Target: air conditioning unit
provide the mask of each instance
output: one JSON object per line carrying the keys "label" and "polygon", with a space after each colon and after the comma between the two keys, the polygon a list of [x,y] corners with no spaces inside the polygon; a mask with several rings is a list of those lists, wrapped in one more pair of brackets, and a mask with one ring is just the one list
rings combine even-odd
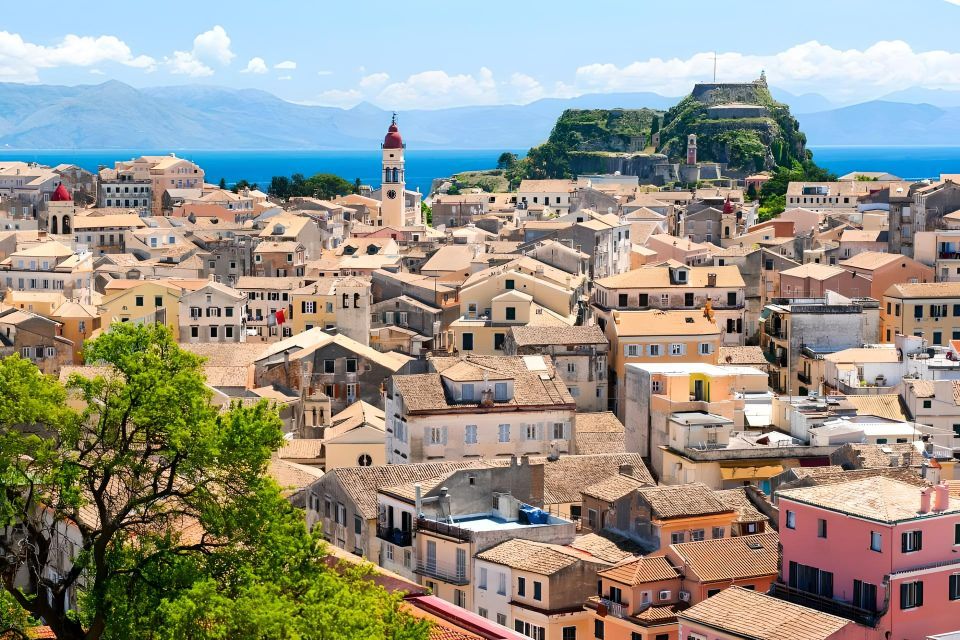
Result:
{"label": "air conditioning unit", "polygon": [[678,594],[679,595],[679,599],[684,602],[690,602],[690,598],[691,596],[690,592],[684,590],[680,590]]}
{"label": "air conditioning unit", "polygon": [[659,593],[659,600],[663,601],[668,600],[671,598],[671,591],[669,590],[661,590]]}

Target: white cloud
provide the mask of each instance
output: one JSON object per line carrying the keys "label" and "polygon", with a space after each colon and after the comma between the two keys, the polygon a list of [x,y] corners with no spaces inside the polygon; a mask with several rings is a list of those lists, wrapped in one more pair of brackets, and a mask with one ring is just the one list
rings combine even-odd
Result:
{"label": "white cloud", "polygon": [[510,85],[515,89],[518,100],[522,103],[532,102],[544,96],[544,89],[539,81],[529,75],[521,73],[512,73],[510,80]]}
{"label": "white cloud", "polygon": [[89,69],[89,73],[93,75],[105,75],[105,72],[100,69],[96,68]]}
{"label": "white cloud", "polygon": [[293,79],[294,78],[290,75],[285,75],[283,76],[279,76],[277,79],[281,81],[288,81]]}
{"label": "white cloud", "polygon": [[389,81],[390,77],[387,73],[381,73],[375,73],[364,76],[359,82],[359,86],[364,89],[375,89],[383,86]]}
{"label": "white cloud", "polygon": [[[915,51],[904,41],[878,41],[864,50],[853,49],[841,50],[812,40],[771,55],[749,55],[733,52],[717,54],[718,81],[738,81],[756,78],[763,69],[772,85],[795,91],[815,91],[840,98],[855,97],[866,99],[891,91],[912,86],[947,88],[960,88],[960,53],[944,51]],[[680,95],[688,91],[693,82],[712,79],[714,59],[713,53],[702,52],[685,59],[652,58],[620,66],[609,63],[599,63],[582,66],[576,70],[574,85],[580,92],[652,91],[670,95]]]}
{"label": "white cloud", "polygon": [[441,70],[426,71],[411,75],[404,81],[388,84],[376,95],[376,101],[381,105],[392,108],[436,108],[456,106],[484,104],[494,104],[499,101],[497,87],[491,70],[483,66],[476,76],[469,74],[451,75]]}
{"label": "white cloud", "polygon": [[274,65],[274,69],[283,70],[293,70],[297,68],[297,63],[291,60],[287,60],[281,62]]}
{"label": "white cloud", "polygon": [[153,58],[145,55],[134,55],[127,44],[113,35],[89,36],[67,35],[58,43],[51,46],[40,45],[24,41],[19,34],[0,30],[0,80],[7,81],[35,82],[39,80],[38,71],[41,69],[68,66],[89,67],[107,62],[114,62],[125,66],[150,70],[157,63]]}
{"label": "white cloud", "polygon": [[260,57],[254,57],[249,60],[247,66],[240,73],[264,74],[267,73],[268,69],[264,59]]}
{"label": "white cloud", "polygon": [[229,65],[235,55],[230,48],[231,40],[222,26],[216,25],[211,29],[198,35],[194,40],[193,55],[199,59],[207,62],[214,61],[224,65]]}
{"label": "white cloud", "polygon": [[213,76],[214,70],[211,65],[215,63],[225,66],[230,64],[235,55],[230,48],[231,40],[222,26],[216,24],[213,28],[200,34],[195,37],[192,50],[188,52],[182,51],[175,51],[171,57],[165,58],[165,62],[173,74],[180,74],[194,77]]}

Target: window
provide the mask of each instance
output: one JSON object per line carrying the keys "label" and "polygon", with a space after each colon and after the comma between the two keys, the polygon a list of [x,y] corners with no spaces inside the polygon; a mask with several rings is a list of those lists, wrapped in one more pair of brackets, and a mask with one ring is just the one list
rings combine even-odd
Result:
{"label": "window", "polygon": [[536,423],[531,423],[526,425],[524,431],[526,440],[538,440],[538,431]]}
{"label": "window", "polygon": [[954,545],[960,545],[960,524],[956,524],[955,527],[955,536]]}
{"label": "window", "polygon": [[870,535],[870,550],[878,552],[882,551],[882,533],[873,531]]}
{"label": "window", "polygon": [[198,338],[199,336],[199,327],[197,326],[191,326],[191,338]]}
{"label": "window", "polygon": [[526,586],[526,579],[523,577],[518,577],[517,588],[517,595],[522,597],[525,596]]}
{"label": "window", "polygon": [[324,365],[324,374],[335,374],[335,360],[324,360],[323,367]]}
{"label": "window", "polygon": [[685,542],[685,532],[672,532],[671,535],[671,544],[677,544]]}
{"label": "window", "polygon": [[923,581],[915,581],[900,584],[900,609],[906,609],[920,607],[923,603]]}
{"label": "window", "polygon": [[500,424],[498,428],[498,441],[501,443],[506,443],[510,442],[510,424]]}
{"label": "window", "polygon": [[479,570],[478,584],[478,588],[482,590],[487,590],[487,568],[482,566]]}
{"label": "window", "polygon": [[825,519],[818,519],[818,538],[827,538],[827,523]]}
{"label": "window", "polygon": [[567,438],[566,431],[564,423],[554,423],[553,428],[552,439],[557,440],[562,440]]}
{"label": "window", "polygon": [[214,325],[209,327],[210,331],[210,338],[217,338],[218,336],[218,326]]}
{"label": "window", "polygon": [[503,382],[497,382],[494,386],[494,400],[497,402],[506,402],[508,399],[508,387],[507,383]]}
{"label": "window", "polygon": [[567,627],[563,627],[562,630],[561,640],[577,640],[577,628],[574,626],[569,626]]}
{"label": "window", "polygon": [[609,600],[615,603],[623,603],[622,592],[620,588],[611,586],[609,590]]}
{"label": "window", "polygon": [[155,307],[162,307],[163,305],[163,300],[162,296],[155,296],[155,298],[154,303]]}
{"label": "window", "polygon": [[479,615],[484,618],[488,618],[489,617],[487,608],[479,607],[478,610],[478,615]]}
{"label": "window", "polygon": [[624,294],[620,293],[622,294],[618,294],[618,306],[623,307],[629,306],[628,305],[628,294]]}
{"label": "window", "polygon": [[811,593],[823,596],[829,598],[833,598],[833,573],[809,566],[798,563],[794,561],[789,561],[789,586]]}
{"label": "window", "polygon": [[648,347],[649,356],[654,357],[659,357],[661,354],[661,344],[650,344]]}
{"label": "window", "polygon": [[446,427],[430,427],[427,429],[428,441],[428,445],[440,445],[445,444]]}
{"label": "window", "polygon": [[500,351],[504,350],[505,340],[505,333],[494,333],[494,349]]}
{"label": "window", "polygon": [[639,354],[640,346],[633,344],[629,344],[625,346],[625,353],[627,357],[637,357]]}
{"label": "window", "polygon": [[538,581],[533,581],[533,599],[538,601],[542,600],[542,584]]}
{"label": "window", "polygon": [[686,345],[681,343],[674,343],[670,345],[670,352],[671,356],[679,356],[684,355]]}
{"label": "window", "polygon": [[960,574],[955,573],[949,576],[949,600],[956,600],[960,599]]}
{"label": "window", "polygon": [[233,327],[231,326],[227,326],[223,329],[225,329],[225,337],[228,338],[233,338],[234,336]]}
{"label": "window", "polygon": [[506,589],[507,577],[506,573],[500,572],[498,575],[498,584],[497,593],[500,595],[506,595]]}
{"label": "window", "polygon": [[136,296],[135,299],[135,306],[140,307],[144,306],[144,297],[142,296]]}
{"label": "window", "polygon": [[506,626],[507,624],[507,618],[506,614],[501,613],[497,613],[496,616],[497,620],[497,624],[501,625],[502,626]]}
{"label": "window", "polygon": [[932,408],[932,401],[930,400],[923,400],[923,407],[924,409],[928,409]]}
{"label": "window", "polygon": [[505,307],[505,316],[506,320],[511,321],[516,320],[516,307]]}
{"label": "window", "polygon": [[599,640],[603,640],[604,636],[604,622],[601,620],[594,620],[594,637]]}
{"label": "window", "polygon": [[477,425],[470,424],[465,426],[465,444],[477,444],[478,438]]}
{"label": "window", "polygon": [[712,527],[712,538],[716,539],[720,539],[724,537],[725,530],[724,527]]}
{"label": "window", "polygon": [[653,380],[651,383],[651,393],[661,393],[662,389],[661,381],[657,380]]}
{"label": "window", "polygon": [[596,529],[598,520],[598,514],[597,510],[593,509],[588,509],[588,526],[592,529]]}
{"label": "window", "polygon": [[336,519],[335,520],[337,524],[346,525],[346,511],[345,506],[341,503],[337,503]]}
{"label": "window", "polygon": [[709,355],[711,352],[711,345],[708,343],[699,343],[699,355]]}
{"label": "window", "polygon": [[918,551],[922,549],[922,531],[911,531],[909,532],[904,532],[901,537],[902,543],[902,553],[908,553]]}
{"label": "window", "polygon": [[702,529],[699,529],[691,531],[691,541],[703,541],[705,538],[705,531]]}
{"label": "window", "polygon": [[454,604],[462,608],[466,608],[466,594],[464,590],[458,589],[454,589]]}
{"label": "window", "polygon": [[694,294],[691,292],[686,292],[684,295],[684,306],[688,307],[693,306],[694,302]]}
{"label": "window", "polygon": [[354,532],[357,536],[362,534],[362,519],[359,515],[355,515],[354,520]]}
{"label": "window", "polygon": [[461,385],[461,397],[462,401],[466,402],[470,402],[474,401],[474,385],[471,383],[465,383]]}
{"label": "window", "polygon": [[515,287],[515,281],[512,279],[506,279],[505,282],[505,289],[510,290],[514,289]]}
{"label": "window", "polygon": [[914,318],[919,319],[923,317],[923,309],[922,305],[915,305],[914,308]]}
{"label": "window", "polygon": [[786,513],[786,524],[785,526],[789,529],[796,529],[796,516],[795,512],[788,510]]}
{"label": "window", "polygon": [[347,358],[346,361],[346,373],[357,373],[357,365],[358,361],[354,358]]}
{"label": "window", "polygon": [[463,333],[461,337],[462,343],[462,350],[467,351],[472,351],[474,348],[474,337],[472,333]]}

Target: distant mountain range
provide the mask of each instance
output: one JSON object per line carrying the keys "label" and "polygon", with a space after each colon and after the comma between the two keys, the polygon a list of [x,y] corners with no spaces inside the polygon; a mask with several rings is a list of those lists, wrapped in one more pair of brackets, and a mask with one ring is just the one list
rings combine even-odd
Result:
{"label": "distant mountain range", "polygon": [[[349,109],[292,104],[267,92],[192,85],[138,89],[114,80],[97,85],[63,86],[0,83],[0,149],[371,149],[380,144],[390,113],[366,102]],[[839,107],[819,94],[794,95],[772,88],[773,97],[790,105],[811,145],[960,145],[960,92],[908,88],[879,100]],[[410,147],[437,149],[523,149],[544,141],[560,114],[567,108],[669,108],[679,99],[651,93],[589,94],[569,99],[544,99],[525,105],[503,105],[403,111],[400,126]]]}

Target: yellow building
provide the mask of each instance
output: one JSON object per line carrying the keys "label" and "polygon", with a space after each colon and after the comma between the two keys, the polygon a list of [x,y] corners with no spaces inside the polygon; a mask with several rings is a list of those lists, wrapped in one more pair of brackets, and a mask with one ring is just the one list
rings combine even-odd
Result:
{"label": "yellow building", "polygon": [[357,401],[339,413],[331,417],[331,425],[323,430],[323,463],[325,472],[339,468],[361,466],[378,466],[386,464],[385,445],[385,423],[383,411],[363,401]]}
{"label": "yellow building", "polygon": [[335,301],[336,294],[334,288],[337,280],[333,278],[325,278],[294,290],[290,293],[292,313],[291,323],[294,335],[316,327],[328,329],[336,326]]}
{"label": "yellow building", "polygon": [[13,289],[6,292],[4,299],[5,304],[19,309],[32,312],[49,318],[55,308],[62,304],[65,298],[62,292],[56,291],[24,291]]}
{"label": "yellow building", "polygon": [[882,342],[893,342],[897,334],[923,337],[929,345],[947,345],[950,340],[960,339],[960,282],[908,283],[894,284],[885,291],[881,305],[880,338]]}
{"label": "yellow building", "polygon": [[701,311],[618,311],[614,310],[603,328],[610,342],[609,363],[611,372],[610,381],[613,409],[623,420],[624,410],[624,379],[626,365],[630,363],[698,363],[716,364],[718,350],[721,343],[721,333],[719,327]]}
{"label": "yellow building", "polygon": [[179,341],[179,310],[181,295],[184,290],[195,290],[207,284],[208,280],[165,279],[163,280],[112,280],[105,288],[104,298],[99,310],[104,326],[117,322],[162,323],[170,327],[175,340]]}

